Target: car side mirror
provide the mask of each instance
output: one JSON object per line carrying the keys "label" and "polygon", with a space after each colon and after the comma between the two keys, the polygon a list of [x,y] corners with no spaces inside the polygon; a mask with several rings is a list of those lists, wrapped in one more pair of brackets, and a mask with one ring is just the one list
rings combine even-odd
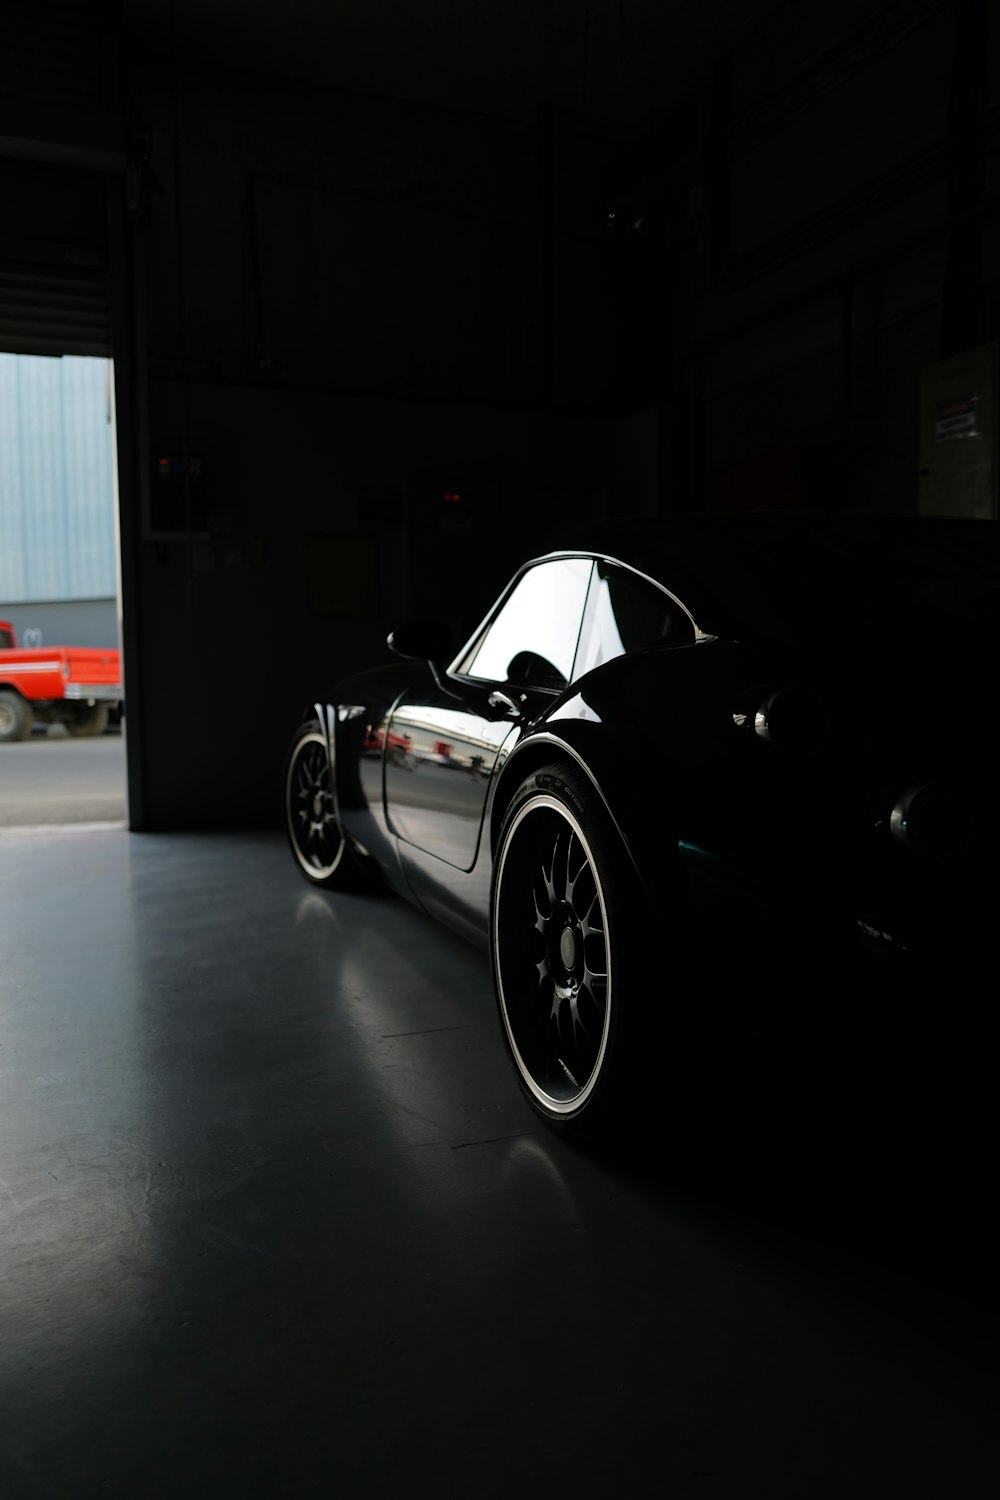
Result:
{"label": "car side mirror", "polygon": [[451,652],[451,630],[445,622],[437,619],[419,619],[408,622],[391,632],[387,638],[387,645],[394,652],[404,658],[422,660],[440,666],[449,659]]}

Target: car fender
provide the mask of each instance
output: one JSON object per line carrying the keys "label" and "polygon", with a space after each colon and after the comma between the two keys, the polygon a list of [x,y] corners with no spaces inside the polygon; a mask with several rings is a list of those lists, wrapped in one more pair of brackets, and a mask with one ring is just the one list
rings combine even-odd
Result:
{"label": "car fender", "polygon": [[506,812],[521,782],[544,765],[563,759],[574,762],[588,777],[605,808],[652,907],[685,896],[684,871],[670,817],[663,798],[622,782],[619,748],[612,736],[601,726],[569,719],[542,725],[522,737],[506,759],[498,778],[490,812],[490,837],[494,854]]}
{"label": "car fender", "polygon": [[786,664],[736,643],[706,642],[683,648],[655,649],[615,659],[578,680],[523,735],[504,766],[494,805],[492,831],[495,842],[509,800],[526,774],[563,753],[582,766],[601,796],[642,882],[657,907],[688,888],[685,872],[696,866],[717,882],[760,892],[801,881],[802,832],[821,804],[829,809],[837,795],[823,761],[784,754],[736,722],[736,710],[788,675]]}

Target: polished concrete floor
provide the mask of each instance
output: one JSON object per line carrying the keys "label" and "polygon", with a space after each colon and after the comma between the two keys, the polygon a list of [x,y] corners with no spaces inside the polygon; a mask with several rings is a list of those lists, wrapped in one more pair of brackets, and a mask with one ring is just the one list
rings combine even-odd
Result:
{"label": "polished concrete floor", "polygon": [[392,897],[332,897],[306,888],[276,835],[165,836],[70,830],[0,837],[0,1493],[2,1497],[501,1496],[660,1494],[683,1500],[843,1500],[847,1497],[966,1500],[998,1493],[997,1395],[988,1216],[919,1182],[906,1194],[841,1156],[755,1141],[748,1117],[731,1122],[733,1151],[697,1158],[697,1126],[589,1153],[552,1138],[521,1103],[500,1048],[484,959]]}

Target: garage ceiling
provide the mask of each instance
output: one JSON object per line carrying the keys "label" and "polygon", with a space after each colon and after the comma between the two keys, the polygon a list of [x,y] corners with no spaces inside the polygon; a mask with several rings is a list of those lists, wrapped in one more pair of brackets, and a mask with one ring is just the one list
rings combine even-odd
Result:
{"label": "garage ceiling", "polygon": [[182,64],[204,63],[313,80],[380,95],[533,121],[540,101],[589,117],[596,125],[625,134],[644,128],[665,108],[678,101],[728,47],[739,41],[777,7],[776,0],[418,0],[145,0],[121,0],[124,28],[133,49],[170,54],[172,25]]}

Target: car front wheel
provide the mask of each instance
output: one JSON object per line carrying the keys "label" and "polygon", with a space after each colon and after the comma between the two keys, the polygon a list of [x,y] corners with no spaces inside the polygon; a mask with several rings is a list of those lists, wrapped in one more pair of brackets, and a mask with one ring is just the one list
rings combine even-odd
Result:
{"label": "car front wheel", "polygon": [[643,956],[652,927],[651,911],[619,835],[589,778],[575,766],[554,764],[535,772],[519,787],[505,817],[497,844],[491,897],[490,932],[494,984],[504,1040],[524,1095],[535,1112],[563,1134],[584,1135],[629,1118],[641,1092],[657,1079],[654,1036],[663,999],[643,977]]}
{"label": "car front wheel", "polygon": [[286,762],[285,779],[285,814],[286,828],[292,852],[302,872],[313,885],[336,889],[357,889],[368,883],[367,875],[344,836],[338,819],[331,768],[326,739],[317,720],[311,720],[302,726],[291,745]]}

